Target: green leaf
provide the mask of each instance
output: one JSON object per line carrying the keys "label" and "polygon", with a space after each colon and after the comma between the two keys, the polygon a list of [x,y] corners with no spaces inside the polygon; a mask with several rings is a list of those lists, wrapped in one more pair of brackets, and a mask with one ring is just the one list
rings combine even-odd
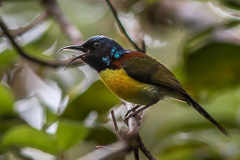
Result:
{"label": "green leaf", "polygon": [[88,139],[94,140],[98,145],[107,145],[107,144],[115,142],[117,139],[116,135],[112,131],[107,128],[103,126],[95,126],[91,131],[88,137]]}
{"label": "green leaf", "polygon": [[58,147],[56,142],[56,138],[54,135],[50,135],[42,131],[37,130],[26,125],[19,125],[14,127],[13,127],[3,135],[2,140],[0,146],[1,149],[7,149],[13,147],[30,147],[34,148],[50,153],[56,154],[58,151]]}
{"label": "green leaf", "polygon": [[76,144],[81,140],[83,140],[87,135],[89,131],[89,129],[81,123],[68,120],[61,120],[59,123],[59,125],[56,133],[57,137],[57,140],[61,151],[64,151]]}
{"label": "green leaf", "polygon": [[211,42],[196,50],[188,54],[185,60],[186,82],[186,86],[192,90],[197,90],[204,89],[216,91],[216,89],[221,89],[240,85],[239,78],[240,80],[240,66],[239,68],[240,56],[239,52],[240,50],[240,46],[235,44],[219,42]]}
{"label": "green leaf", "polygon": [[0,66],[1,68],[4,67],[8,66],[14,62],[16,57],[17,57],[17,55],[15,51],[7,49],[8,50],[6,50],[1,53],[0,54]]}
{"label": "green leaf", "polygon": [[9,114],[10,112],[10,114],[14,113],[13,108],[14,102],[14,98],[10,90],[7,88],[1,85],[0,86],[0,103],[1,101],[0,108],[0,116],[7,114]]}
{"label": "green leaf", "polygon": [[103,114],[110,110],[113,107],[119,103],[119,99],[108,89],[106,87],[100,80],[92,84],[88,90],[74,99],[67,108],[64,114],[64,116],[70,117],[72,119],[76,119],[81,120],[85,119],[88,114],[93,110],[97,111],[99,114]]}
{"label": "green leaf", "polygon": [[[222,29],[226,29],[227,30],[232,29],[238,26],[239,26],[240,22],[238,19],[227,19],[227,18],[217,23],[197,32],[192,32],[194,33],[189,34],[187,42],[184,47],[184,50],[185,54],[188,54],[193,52],[197,50],[205,45],[209,43],[209,41],[212,41],[212,37],[214,36],[216,30]],[[227,39],[227,38],[223,36],[224,37],[218,37],[218,41],[227,41],[234,42],[234,39]]]}

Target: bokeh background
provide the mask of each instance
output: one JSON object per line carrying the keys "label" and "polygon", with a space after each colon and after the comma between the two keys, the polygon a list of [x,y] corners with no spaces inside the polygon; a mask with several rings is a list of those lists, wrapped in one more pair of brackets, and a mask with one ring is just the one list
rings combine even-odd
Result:
{"label": "bokeh background", "polygon": [[[230,132],[231,137],[226,137],[198,113],[186,104],[172,100],[166,100],[160,102],[144,112],[140,133],[144,143],[154,156],[161,160],[240,160],[240,132],[239,128],[240,118],[240,10],[240,2],[236,0],[147,0],[111,0],[118,13],[119,17],[129,34],[138,45],[143,39],[146,44],[147,54],[156,58],[173,72],[189,93],[221,124]],[[43,66],[25,59],[16,52],[0,30],[1,34],[0,43],[0,75],[1,79],[0,92],[0,159],[19,160],[33,159],[40,160],[52,160],[97,159],[97,157],[88,159],[86,155],[91,155],[97,145],[106,145],[117,141],[109,114],[109,110],[114,107],[119,126],[122,130],[127,129],[122,119],[126,111],[120,100],[107,89],[99,79],[98,75],[88,66],[73,67],[63,71],[63,68],[54,68]],[[133,49],[126,39],[119,31],[112,14],[104,0],[56,0],[61,10],[71,23],[77,27],[83,40],[95,35],[105,35],[113,38],[126,48]],[[72,43],[53,18],[49,17],[17,36],[17,40],[24,50],[36,58],[48,60],[67,60],[77,53],[65,52],[55,54],[58,49]],[[10,29],[18,29],[28,25],[45,9],[38,0],[2,0],[0,14]],[[126,159],[134,159],[132,154],[126,154]],[[141,159],[147,159],[141,154]]]}

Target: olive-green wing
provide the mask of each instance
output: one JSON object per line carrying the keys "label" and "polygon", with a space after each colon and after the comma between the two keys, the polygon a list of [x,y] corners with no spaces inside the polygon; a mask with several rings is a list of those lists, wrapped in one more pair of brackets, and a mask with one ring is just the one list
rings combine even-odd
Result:
{"label": "olive-green wing", "polygon": [[162,86],[168,87],[172,89],[182,90],[182,86],[181,85],[174,75],[162,64],[155,59],[147,55],[140,57],[134,57],[124,62],[122,66],[129,76],[139,81],[144,83]]}

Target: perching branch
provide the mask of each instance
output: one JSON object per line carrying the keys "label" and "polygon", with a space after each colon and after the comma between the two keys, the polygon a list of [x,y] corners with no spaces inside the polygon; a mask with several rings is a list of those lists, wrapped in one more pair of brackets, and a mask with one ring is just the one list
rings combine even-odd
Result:
{"label": "perching branch", "polygon": [[144,48],[142,49],[141,50],[139,46],[138,48],[138,45],[132,40],[123,26],[121,22],[118,17],[118,15],[116,11],[109,0],[105,0],[107,3],[109,7],[110,8],[113,15],[116,21],[119,28],[122,33],[129,41],[132,45],[137,51],[145,53],[145,44],[144,46],[143,44]]}
{"label": "perching branch", "polygon": [[140,160],[139,154],[139,150],[140,149],[136,148],[134,150],[134,156],[135,160]]}
{"label": "perching branch", "polygon": [[[135,159],[139,158],[139,155],[137,155],[138,151],[138,148],[142,151],[147,158],[149,158],[149,160],[154,160],[153,156],[151,154],[146,148],[144,144],[143,144],[140,136],[138,130],[138,128],[140,124],[140,117],[139,119],[137,114],[136,116],[133,116],[128,119],[128,130],[124,136],[128,139],[130,138],[131,141],[130,142],[132,146],[131,147],[133,148]],[[127,110],[130,110],[132,107],[133,106],[127,105]]]}
{"label": "perching branch", "polygon": [[[125,131],[121,133],[119,133],[119,131],[114,113],[113,109],[112,111],[111,109],[111,113],[114,126],[115,132],[118,136],[119,140],[126,144],[125,147],[119,149],[114,151],[115,152],[106,155],[102,160],[106,160],[113,157],[116,157],[122,154],[132,151],[134,152],[134,156],[135,160],[139,160],[139,149],[141,150],[146,157],[150,160],[156,160],[152,155],[146,148],[138,132],[139,123],[140,119],[139,120],[138,115],[130,117],[129,116],[128,123],[128,129]],[[131,105],[126,105],[128,110],[131,109]]]}

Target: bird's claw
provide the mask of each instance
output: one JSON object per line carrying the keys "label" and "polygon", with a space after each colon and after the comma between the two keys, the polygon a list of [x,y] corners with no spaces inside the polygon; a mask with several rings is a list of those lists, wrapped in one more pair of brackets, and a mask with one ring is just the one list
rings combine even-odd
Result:
{"label": "bird's claw", "polygon": [[127,125],[128,125],[128,119],[131,117],[135,117],[137,119],[138,125],[139,126],[142,124],[140,123],[141,117],[136,113],[138,112],[133,111],[131,114],[130,112],[125,115],[124,119],[124,123]]}
{"label": "bird's claw", "polygon": [[128,115],[132,112],[134,111],[130,109],[130,110],[127,111],[124,117],[124,121],[125,120],[127,116],[129,119]]}
{"label": "bird's claw", "polygon": [[[139,108],[139,105],[137,105],[131,108],[132,109],[127,110],[127,112],[124,117],[127,117],[128,117],[128,116],[132,111],[134,113],[137,108]],[[124,118],[124,119],[125,119],[126,118]]]}
{"label": "bird's claw", "polygon": [[131,110],[129,113],[129,111],[125,114],[124,119],[125,124],[128,124],[128,119],[133,116],[135,116],[135,113],[134,112],[130,114]]}

